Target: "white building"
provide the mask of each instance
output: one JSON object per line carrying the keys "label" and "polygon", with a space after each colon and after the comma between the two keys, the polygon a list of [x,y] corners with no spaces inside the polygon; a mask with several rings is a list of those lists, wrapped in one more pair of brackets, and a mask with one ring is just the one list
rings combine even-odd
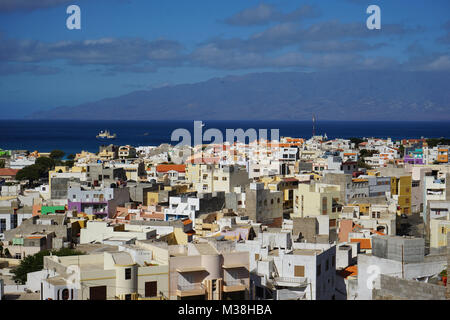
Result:
{"label": "white building", "polygon": [[148,240],[156,237],[156,229],[149,226],[133,225],[128,224],[120,225],[112,225],[108,222],[104,221],[88,221],[86,228],[80,229],[80,244],[95,243],[103,243],[107,244],[122,243],[128,243],[133,242],[136,240]]}
{"label": "white building", "polygon": [[41,300],[121,300],[160,299],[169,297],[168,264],[167,250],[163,250],[147,244],[139,244],[132,246],[124,246],[119,248],[120,252],[106,252],[99,254],[61,257],[51,256],[44,257],[44,270],[56,270],[56,276],[46,277],[41,280]]}

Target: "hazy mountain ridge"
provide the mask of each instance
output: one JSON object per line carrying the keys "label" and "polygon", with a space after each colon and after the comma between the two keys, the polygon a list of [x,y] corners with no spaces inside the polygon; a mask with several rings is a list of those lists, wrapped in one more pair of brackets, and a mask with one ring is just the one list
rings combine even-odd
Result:
{"label": "hazy mountain ridge", "polygon": [[280,120],[309,120],[314,112],[321,120],[450,120],[450,72],[359,71],[355,72],[298,73],[294,72],[278,73],[257,73],[240,76],[232,76],[217,78],[194,84],[187,84],[158,88],[146,91],[136,91],[120,96],[69,107],[61,107],[32,114],[29,119],[66,119],[119,120],[123,119],[136,120],[191,120],[195,119],[212,120]]}

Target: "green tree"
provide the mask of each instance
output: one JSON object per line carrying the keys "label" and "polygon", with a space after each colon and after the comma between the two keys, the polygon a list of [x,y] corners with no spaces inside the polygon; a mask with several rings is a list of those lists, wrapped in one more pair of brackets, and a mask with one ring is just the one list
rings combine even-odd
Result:
{"label": "green tree", "polygon": [[69,154],[67,157],[67,159],[72,160],[74,160],[76,157],[77,156],[73,154]]}
{"label": "green tree", "polygon": [[46,174],[46,169],[40,165],[35,164],[33,165],[27,166],[17,172],[16,177],[16,179],[20,181],[27,180],[28,180],[29,185],[32,185],[34,182],[38,180]]}
{"label": "green tree", "polygon": [[365,158],[359,158],[357,163],[359,168],[364,168],[369,170],[373,168],[365,162],[364,159]]}
{"label": "green tree", "polygon": [[47,172],[52,169],[53,169],[55,165],[55,161],[51,158],[47,157],[38,157],[40,158],[36,159],[35,164],[40,166],[44,168]]}
{"label": "green tree", "polygon": [[71,168],[73,167],[75,162],[73,161],[75,160],[66,160],[65,162],[64,160],[64,165]]}
{"label": "green tree", "polygon": [[349,139],[351,143],[352,143],[356,144],[354,145],[357,146],[361,143],[366,141],[368,141],[360,138],[354,137],[353,137]]}
{"label": "green tree", "polygon": [[27,280],[27,274],[31,272],[39,271],[43,269],[43,265],[44,257],[49,256],[51,252],[52,255],[61,256],[82,255],[86,254],[83,252],[66,248],[62,248],[58,250],[47,250],[41,251],[33,255],[26,256],[20,263],[20,264],[11,271],[14,275],[13,280],[17,281],[21,284],[25,284]]}
{"label": "green tree", "polygon": [[0,159],[0,168],[4,168],[5,166],[5,160],[4,159]]}
{"label": "green tree", "polygon": [[446,145],[450,144],[450,139],[442,138],[432,138],[430,139],[426,139],[426,141],[428,145],[428,147],[432,148],[439,145]]}
{"label": "green tree", "polygon": [[365,158],[365,157],[369,157],[373,156],[373,154],[379,153],[375,150],[371,150],[363,149],[361,150],[360,151],[360,157]]}
{"label": "green tree", "polygon": [[50,158],[54,160],[60,160],[64,157],[65,153],[61,150],[52,150],[50,154]]}
{"label": "green tree", "polygon": [[405,149],[403,145],[400,145],[399,150],[399,154],[402,159],[404,157]]}

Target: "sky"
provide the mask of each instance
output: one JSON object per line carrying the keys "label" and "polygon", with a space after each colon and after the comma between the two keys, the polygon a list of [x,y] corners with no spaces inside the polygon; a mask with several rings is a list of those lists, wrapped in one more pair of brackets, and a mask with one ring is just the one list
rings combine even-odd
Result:
{"label": "sky", "polygon": [[[132,92],[185,83],[194,83],[218,77],[259,72],[354,70],[417,70],[450,72],[450,0],[318,0],[314,1],[192,0],[0,0],[0,119],[21,118],[35,111],[62,106],[72,106]],[[381,10],[381,30],[369,30],[366,26],[367,15],[366,10],[369,5],[378,5]],[[79,5],[81,12],[81,30],[69,30],[66,25],[68,5]]]}

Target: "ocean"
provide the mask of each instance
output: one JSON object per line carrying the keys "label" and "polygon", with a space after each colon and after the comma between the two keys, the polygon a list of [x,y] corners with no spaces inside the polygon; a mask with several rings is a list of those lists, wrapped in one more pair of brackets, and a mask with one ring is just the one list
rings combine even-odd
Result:
{"label": "ocean", "polygon": [[[14,149],[45,152],[49,152],[55,149],[63,150],[66,154],[74,154],[83,150],[97,153],[100,145],[107,144],[142,146],[157,145],[164,143],[175,144],[179,142],[171,142],[171,133],[178,128],[183,128],[193,132],[194,125],[193,121],[62,121],[54,120],[50,121],[28,120],[0,120],[0,148],[9,150]],[[316,134],[327,134],[328,138],[372,137],[397,139],[408,138],[450,138],[450,122],[399,122],[361,121],[357,122],[347,121],[320,121],[316,121]],[[225,129],[268,129],[279,129],[280,136],[285,136],[310,138],[312,134],[312,121],[204,121],[203,133],[206,129],[215,128],[221,130],[225,137]],[[100,131],[105,129],[117,134],[117,140],[97,141],[96,136]]]}

